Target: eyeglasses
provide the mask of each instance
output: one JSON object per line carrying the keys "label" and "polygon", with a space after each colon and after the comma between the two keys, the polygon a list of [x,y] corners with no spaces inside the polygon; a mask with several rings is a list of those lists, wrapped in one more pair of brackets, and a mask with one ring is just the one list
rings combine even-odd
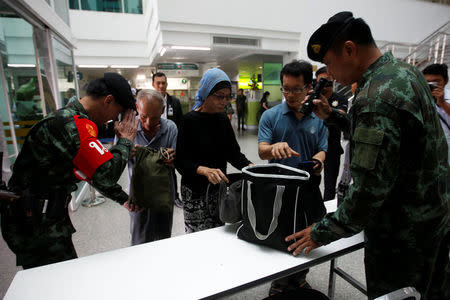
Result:
{"label": "eyeglasses", "polygon": [[282,87],[280,89],[281,92],[285,94],[290,94],[288,93],[297,94],[302,93],[307,87],[307,85],[306,85],[302,88],[296,88],[290,89]]}
{"label": "eyeglasses", "polygon": [[220,95],[215,93],[211,94],[218,99],[222,101],[224,100],[229,101],[231,101],[232,97],[231,95]]}

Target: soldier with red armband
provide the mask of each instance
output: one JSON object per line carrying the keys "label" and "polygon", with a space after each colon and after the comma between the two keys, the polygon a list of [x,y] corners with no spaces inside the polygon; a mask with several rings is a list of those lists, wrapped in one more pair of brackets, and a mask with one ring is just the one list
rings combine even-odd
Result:
{"label": "soldier with red armband", "polygon": [[[13,167],[13,173],[8,185],[10,191],[20,195],[19,200],[3,203],[1,207],[1,226],[3,237],[12,251],[16,254],[17,265],[22,265],[24,269],[76,258],[77,255],[72,242],[72,235],[75,231],[68,213],[68,207],[72,192],[76,190],[76,183],[82,180],[86,181],[107,197],[130,209],[139,209],[135,207],[131,208],[126,204],[128,196],[117,183],[129,159],[137,129],[135,118],[135,102],[128,82],[117,73],[105,73],[103,78],[96,79],[90,82],[86,90],[86,96],[57,111],[51,113],[33,127],[30,131]],[[117,144],[108,151],[97,138],[98,132],[97,127],[111,120],[117,120],[120,113],[124,113],[121,122],[116,121],[115,130],[119,139]]]}

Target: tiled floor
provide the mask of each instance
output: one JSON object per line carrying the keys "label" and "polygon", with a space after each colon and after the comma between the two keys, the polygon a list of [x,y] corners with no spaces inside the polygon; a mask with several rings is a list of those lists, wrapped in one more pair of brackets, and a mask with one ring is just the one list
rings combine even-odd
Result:
{"label": "tiled floor", "polygon": [[[110,199],[96,207],[86,208],[81,206],[77,211],[70,214],[77,232],[73,235],[73,239],[77,252],[80,257],[129,246],[130,241],[128,212],[122,207]],[[15,266],[15,258],[1,238],[0,240],[0,297],[3,297],[15,274],[20,269]],[[363,251],[361,250],[340,258],[338,264],[343,269],[364,283]],[[247,131],[243,134],[238,134],[237,136],[242,152],[246,154],[249,159],[255,163],[264,163],[258,157],[256,133]],[[313,287],[327,294],[329,270],[329,262],[310,269],[308,280]],[[227,296],[221,299],[261,299],[266,297],[270,283],[266,283],[256,287]],[[363,295],[339,277],[336,283],[335,299],[364,299]],[[173,236],[184,234],[183,214],[181,209],[175,207],[174,213]],[[127,187],[128,179],[124,171],[120,183]],[[177,280],[184,280],[173,275],[175,288]],[[233,171],[234,168],[230,166],[229,171]]]}

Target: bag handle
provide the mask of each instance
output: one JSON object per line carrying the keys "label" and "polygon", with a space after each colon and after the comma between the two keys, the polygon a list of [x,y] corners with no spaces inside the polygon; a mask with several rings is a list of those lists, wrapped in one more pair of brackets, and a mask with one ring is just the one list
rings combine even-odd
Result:
{"label": "bag handle", "polygon": [[252,182],[248,181],[247,198],[247,208],[249,221],[255,235],[259,240],[265,240],[274,232],[278,225],[278,218],[281,211],[282,203],[282,197],[286,186],[277,185],[277,187],[274,204],[273,205],[273,214],[271,222],[269,227],[268,234],[264,235],[257,231],[256,226],[256,216],[254,207],[251,198],[251,188]]}

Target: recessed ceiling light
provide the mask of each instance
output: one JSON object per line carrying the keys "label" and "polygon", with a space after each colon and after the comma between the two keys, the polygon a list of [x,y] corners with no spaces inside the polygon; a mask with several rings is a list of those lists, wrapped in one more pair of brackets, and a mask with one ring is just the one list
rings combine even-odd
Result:
{"label": "recessed ceiling light", "polygon": [[144,74],[139,74],[136,76],[136,80],[145,80],[146,79],[146,75]]}
{"label": "recessed ceiling light", "polygon": [[192,50],[209,51],[210,49],[210,47],[203,47],[187,46],[171,46],[172,49],[185,50]]}
{"label": "recessed ceiling light", "polygon": [[160,51],[160,56],[162,56],[166,53],[167,49],[164,47],[162,47]]}
{"label": "recessed ceiling light", "polygon": [[35,64],[7,64],[8,67],[35,67]]}
{"label": "recessed ceiling light", "polygon": [[79,68],[108,68],[108,66],[106,65],[78,65]]}
{"label": "recessed ceiling light", "polygon": [[137,68],[140,66],[138,65],[111,65],[111,68],[117,68],[121,69],[124,68],[122,69],[133,68]]}

